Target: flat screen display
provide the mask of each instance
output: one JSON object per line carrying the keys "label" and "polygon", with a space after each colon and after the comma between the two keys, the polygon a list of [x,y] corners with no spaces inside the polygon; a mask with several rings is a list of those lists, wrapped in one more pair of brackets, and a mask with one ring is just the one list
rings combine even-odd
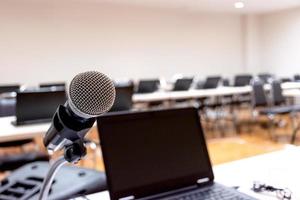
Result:
{"label": "flat screen display", "polygon": [[15,123],[19,124],[39,122],[46,121],[51,121],[52,117],[59,105],[63,105],[66,101],[66,94],[64,89],[60,91],[31,91],[21,92],[17,93],[16,112],[17,122]]}
{"label": "flat screen display", "polygon": [[208,178],[213,179],[213,176],[204,138],[197,110],[193,108],[153,111],[139,113],[115,114],[98,117],[98,125],[100,138],[111,197],[113,200],[128,196],[142,197],[194,184],[201,178]]}

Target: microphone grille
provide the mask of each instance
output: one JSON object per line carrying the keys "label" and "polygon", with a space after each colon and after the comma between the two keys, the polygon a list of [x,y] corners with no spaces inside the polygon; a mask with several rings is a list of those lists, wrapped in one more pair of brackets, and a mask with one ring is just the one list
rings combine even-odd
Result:
{"label": "microphone grille", "polygon": [[115,88],[112,80],[104,74],[96,71],[90,71],[82,73],[75,76],[71,82],[69,88],[69,99],[74,106],[76,110],[83,114],[87,116],[92,117],[98,116],[108,111],[112,106],[114,102],[115,96]]}

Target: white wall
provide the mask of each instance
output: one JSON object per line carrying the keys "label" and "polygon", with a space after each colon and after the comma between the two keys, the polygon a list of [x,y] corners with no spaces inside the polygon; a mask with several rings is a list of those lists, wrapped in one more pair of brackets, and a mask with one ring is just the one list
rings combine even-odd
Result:
{"label": "white wall", "polygon": [[261,33],[260,20],[259,16],[255,15],[245,15],[244,17],[244,21],[243,25],[244,29],[244,59],[245,72],[252,74],[256,74],[264,71],[261,68],[261,53],[260,55],[261,47]]}
{"label": "white wall", "polygon": [[281,76],[290,76],[300,72],[300,8],[295,9],[283,11],[271,14],[262,15],[261,17],[261,65],[265,71],[268,71]]}
{"label": "white wall", "polygon": [[94,69],[102,71],[115,78],[123,78],[127,77],[136,78],[164,76],[169,78],[176,73],[181,73],[187,75],[198,75],[202,77],[213,74],[220,74],[228,76],[244,71],[243,39],[242,16],[235,14],[220,14],[190,13],[184,11],[161,9],[119,6],[89,1],[84,2],[68,1],[55,1],[51,0],[33,1],[1,0],[0,8],[0,83],[18,82],[32,84],[43,82],[71,79],[74,74],[85,70]]}

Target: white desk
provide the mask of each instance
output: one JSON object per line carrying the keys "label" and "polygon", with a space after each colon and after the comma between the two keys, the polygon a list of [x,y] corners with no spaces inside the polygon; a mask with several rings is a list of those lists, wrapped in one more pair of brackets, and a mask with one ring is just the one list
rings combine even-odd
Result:
{"label": "white desk", "polygon": [[36,136],[42,135],[47,131],[50,126],[50,123],[44,123],[28,125],[16,126],[14,126],[11,122],[15,120],[15,117],[3,117],[1,118],[0,119],[0,142],[11,141],[21,139],[26,139],[33,138]]}
{"label": "white desk", "polygon": [[[137,103],[140,102],[146,103],[158,101],[180,100],[183,99],[194,99],[206,97],[211,97],[222,96],[231,95],[248,94],[252,92],[252,87],[250,86],[244,86],[242,87],[220,87],[213,89],[193,89],[186,91],[173,91],[163,92],[163,91],[146,94],[134,94],[133,97],[133,102]],[[284,92],[291,90],[300,89],[300,82],[285,82],[287,83],[282,83],[281,86],[284,91]],[[265,84],[267,85],[264,85],[265,90],[270,90],[271,86],[269,84]]]}
{"label": "white desk", "polygon": [[298,89],[300,89],[300,82],[284,82],[286,83],[282,83],[281,86],[283,90]]}
{"label": "white desk", "polygon": [[146,94],[134,94],[133,97],[133,101],[137,103],[138,102],[143,102],[164,101],[171,100],[190,99],[194,99],[206,97],[224,96],[229,95],[246,94],[251,92],[252,90],[250,86],[247,86],[243,87],[220,87],[213,89],[198,89],[200,90],[193,89],[186,91],[177,91],[161,92],[157,92]]}
{"label": "white desk", "polygon": [[283,91],[283,95],[287,97],[292,97],[296,98],[300,97],[300,89],[289,89],[291,90],[287,90]]}
{"label": "white desk", "polygon": [[274,195],[270,195],[270,193],[258,194],[250,190],[254,180],[255,181],[259,181],[271,185],[285,188],[289,188],[293,193],[292,199],[300,199],[300,192],[299,188],[300,182],[300,148],[293,146],[287,146],[284,150],[253,157],[229,163],[221,165],[214,167],[214,172],[216,179],[216,181],[224,184],[228,186],[240,186],[240,190],[250,195],[258,198],[264,200],[275,200]]}
{"label": "white desk", "polygon": [[[300,192],[299,188],[300,182],[300,147],[287,146],[284,150],[257,156],[216,166],[214,167],[215,181],[227,186],[240,186],[240,191],[262,200],[277,200],[273,193],[267,193],[259,194],[252,192],[250,188],[252,187],[253,181],[260,181],[271,185],[290,189],[293,193],[292,199],[300,199]],[[88,196],[88,199],[93,200],[110,200],[109,195],[107,191]],[[83,200],[83,198],[78,198],[75,200]]]}

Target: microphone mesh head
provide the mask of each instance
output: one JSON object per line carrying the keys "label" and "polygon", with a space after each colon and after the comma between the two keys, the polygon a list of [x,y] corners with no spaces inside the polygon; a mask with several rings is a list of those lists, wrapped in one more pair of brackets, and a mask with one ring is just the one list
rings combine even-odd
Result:
{"label": "microphone mesh head", "polygon": [[104,74],[99,72],[93,71],[89,71],[87,72],[81,73],[75,76],[71,82],[69,88],[69,99],[74,106],[76,110],[85,115],[90,117],[94,117],[102,114],[108,111],[112,106],[114,102],[115,96],[115,88],[112,80]]}

